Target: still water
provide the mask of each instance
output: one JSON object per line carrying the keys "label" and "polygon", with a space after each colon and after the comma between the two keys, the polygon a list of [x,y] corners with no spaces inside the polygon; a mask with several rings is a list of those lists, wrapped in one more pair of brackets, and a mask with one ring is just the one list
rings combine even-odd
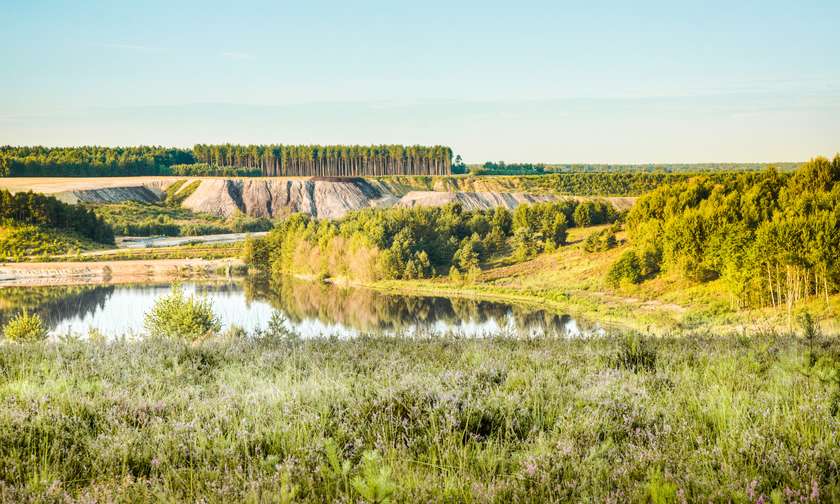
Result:
{"label": "still water", "polygon": [[[266,327],[273,314],[281,316],[286,327],[303,337],[353,337],[361,335],[414,335],[455,334],[478,337],[502,334],[519,337],[576,337],[604,333],[599,326],[587,326],[566,315],[500,303],[448,298],[385,294],[366,289],[298,281],[289,279],[270,284],[248,280],[238,280],[222,283],[182,283],[185,293],[207,297],[225,329],[236,325],[249,332]],[[128,285],[53,287],[13,287],[0,289],[0,324],[22,309],[37,313],[46,321],[54,337],[69,334],[86,335],[92,328],[110,337],[144,335],[144,316],[159,298],[172,292],[172,284],[136,284]]]}

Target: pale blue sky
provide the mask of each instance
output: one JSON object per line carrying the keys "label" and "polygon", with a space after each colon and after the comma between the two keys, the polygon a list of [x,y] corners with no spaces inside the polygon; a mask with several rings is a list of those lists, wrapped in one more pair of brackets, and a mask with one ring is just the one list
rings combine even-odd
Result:
{"label": "pale blue sky", "polygon": [[840,3],[836,0],[785,2],[621,2],[507,1],[342,2],[78,1],[0,0],[0,143],[60,145],[89,144],[136,144],[191,145],[196,142],[285,143],[438,143],[450,145],[470,162],[491,159],[554,162],[674,162],[799,160],[840,151],[840,45],[836,32]]}

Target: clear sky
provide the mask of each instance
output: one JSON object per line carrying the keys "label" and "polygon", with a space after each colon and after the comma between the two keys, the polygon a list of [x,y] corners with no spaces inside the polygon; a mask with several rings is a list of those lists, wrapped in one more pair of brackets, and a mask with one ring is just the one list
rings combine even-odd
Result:
{"label": "clear sky", "polygon": [[840,151],[840,1],[531,1],[340,1],[90,1],[0,0],[0,144],[101,145],[151,144],[188,146],[198,142],[279,143],[436,143],[449,145],[468,161],[621,162],[796,161]]}

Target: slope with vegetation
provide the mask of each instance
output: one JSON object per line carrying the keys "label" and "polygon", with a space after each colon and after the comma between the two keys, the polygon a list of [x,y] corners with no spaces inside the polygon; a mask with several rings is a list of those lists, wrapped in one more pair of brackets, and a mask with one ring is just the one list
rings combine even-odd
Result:
{"label": "slope with vegetation", "polygon": [[510,249],[514,257],[521,260],[539,253],[554,250],[565,243],[567,228],[575,223],[584,226],[614,221],[618,215],[612,206],[602,201],[563,200],[516,207],[512,212],[501,206],[493,210],[466,211],[458,204],[434,208],[415,207],[409,208],[371,209],[354,212],[337,221],[317,221],[300,214],[278,223],[266,238],[246,243],[247,261],[258,268],[281,273],[309,274],[324,277],[345,277],[358,280],[427,278],[442,275],[477,274],[480,262]]}
{"label": "slope with vegetation", "polygon": [[810,297],[827,297],[840,289],[840,154],[832,160],[817,158],[804,165],[791,176],[782,178],[774,169],[757,174],[741,175],[724,185],[708,177],[699,177],[679,183],[664,186],[639,199],[626,220],[635,250],[626,252],[612,273],[613,280],[637,282],[655,275],[662,269],[673,270],[688,279],[702,282],[721,278],[739,306],[786,306],[789,312],[795,303]]}
{"label": "slope with vegetation", "polygon": [[[702,323],[743,328],[755,317],[777,327],[788,327],[797,311],[811,309],[828,324],[836,324],[840,235],[840,156],[831,161],[818,157],[790,175],[771,171],[742,174],[682,177],[648,194],[628,213],[625,233],[621,226],[599,227],[593,232],[584,232],[585,226],[615,221],[616,214],[597,204],[551,203],[519,207],[513,212],[464,212],[457,206],[434,210],[365,211],[335,223],[318,223],[303,219],[288,220],[264,241],[246,244],[251,261],[266,269],[323,277],[340,277],[385,288],[439,294],[464,294],[531,303],[541,303],[606,323],[629,324],[638,328],[693,328]],[[557,248],[570,240],[575,244]]]}
{"label": "slope with vegetation", "polygon": [[92,211],[79,205],[70,205],[59,201],[55,198],[30,192],[13,194],[4,190],[0,190],[0,257],[4,260],[14,260],[27,256],[49,254],[62,254],[72,250],[80,250],[114,244],[114,235],[111,227]]}
{"label": "slope with vegetation", "polygon": [[134,202],[116,203],[118,204],[96,205],[91,207],[114,231],[117,236],[200,236],[214,234],[268,231],[272,226],[271,219],[251,217],[238,213],[226,218],[206,213],[199,213],[175,205],[155,204],[146,204]]}
{"label": "slope with vegetation", "polygon": [[[443,177],[397,176],[378,178],[377,182],[396,189],[477,192],[520,192],[524,193],[587,196],[639,196],[663,185],[690,179],[698,175],[693,173],[647,173],[641,172],[583,173],[557,173],[542,175],[502,175],[491,177],[476,175]],[[737,173],[729,172],[717,172],[706,175],[719,183],[727,183],[737,177]]]}

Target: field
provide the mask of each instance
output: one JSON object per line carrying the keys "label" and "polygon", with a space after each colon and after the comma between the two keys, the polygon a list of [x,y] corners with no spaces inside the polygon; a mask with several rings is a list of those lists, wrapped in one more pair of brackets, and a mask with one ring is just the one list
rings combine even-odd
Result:
{"label": "field", "polygon": [[[376,338],[300,341],[281,333],[263,333],[256,338],[231,335],[196,344],[158,339],[106,343],[71,341],[0,346],[0,500],[13,501],[80,499],[88,502],[170,500],[223,502],[374,501],[495,502],[596,501],[608,502],[763,501],[834,501],[840,498],[840,441],[837,388],[808,366],[808,347],[798,338],[770,335],[748,338],[734,336],[647,340],[601,339],[590,340],[428,339]],[[837,352],[836,343],[822,342],[820,353]]]}

